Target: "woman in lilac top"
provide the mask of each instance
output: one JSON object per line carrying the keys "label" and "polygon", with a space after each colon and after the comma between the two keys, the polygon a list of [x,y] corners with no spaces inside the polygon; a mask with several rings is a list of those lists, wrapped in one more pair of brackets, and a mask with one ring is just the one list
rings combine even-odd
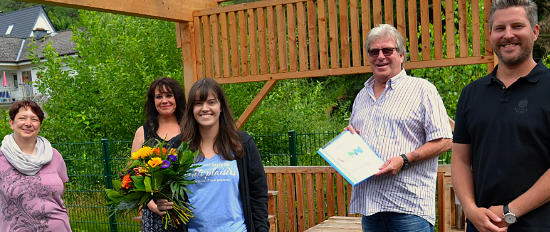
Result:
{"label": "woman in lilac top", "polygon": [[67,212],[62,199],[68,178],[65,164],[59,152],[51,146],[48,140],[38,135],[44,116],[42,109],[34,102],[26,100],[14,103],[10,108],[9,112],[10,118],[9,123],[14,133],[5,136],[2,142],[0,156],[0,231],[53,231],[60,232],[71,231]]}

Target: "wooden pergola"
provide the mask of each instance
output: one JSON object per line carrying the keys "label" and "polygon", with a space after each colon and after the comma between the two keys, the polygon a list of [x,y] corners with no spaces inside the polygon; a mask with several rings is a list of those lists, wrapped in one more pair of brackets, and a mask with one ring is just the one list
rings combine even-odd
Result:
{"label": "wooden pergola", "polygon": [[[225,6],[219,4],[227,0],[24,0],[31,2],[110,12],[167,20],[175,22],[178,47],[183,50],[184,84],[187,93],[195,81],[205,77],[213,78],[221,84],[265,81],[264,86],[237,121],[237,126],[241,127],[274,86],[278,80],[364,73],[372,72],[367,60],[367,51],[363,45],[370,28],[382,23],[394,25],[407,40],[409,57],[405,64],[406,69],[428,68],[458,65],[487,64],[487,70],[493,70],[495,59],[489,40],[488,18],[491,0],[456,0],[269,0]],[[484,28],[484,35],[479,29]]]}

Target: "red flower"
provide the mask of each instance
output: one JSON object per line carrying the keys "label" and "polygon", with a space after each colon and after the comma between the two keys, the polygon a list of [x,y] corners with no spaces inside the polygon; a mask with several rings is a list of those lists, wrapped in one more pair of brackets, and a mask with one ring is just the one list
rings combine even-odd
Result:
{"label": "red flower", "polygon": [[[159,155],[160,151],[161,150],[157,147],[158,148],[154,148],[153,151],[155,154]],[[162,150],[162,154],[166,154],[167,151],[166,148],[163,147]]]}
{"label": "red flower", "polygon": [[122,182],[122,186],[120,187],[127,189],[129,189],[131,187],[131,183],[132,181],[130,177],[130,174],[126,174],[123,178]]}

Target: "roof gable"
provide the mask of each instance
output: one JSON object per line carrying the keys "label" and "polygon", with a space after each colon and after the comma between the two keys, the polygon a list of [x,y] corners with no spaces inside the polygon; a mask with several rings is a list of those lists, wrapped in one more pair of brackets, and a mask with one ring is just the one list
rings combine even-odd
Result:
{"label": "roof gable", "polygon": [[[31,36],[33,30],[34,30],[41,15],[43,15],[46,17],[42,17],[41,27],[45,25],[50,28],[43,28],[49,31],[55,32],[54,28],[43,8],[41,5],[31,7],[7,13],[0,14],[0,36],[5,37],[27,38]],[[8,35],[6,33],[11,25],[12,27],[11,31]]]}

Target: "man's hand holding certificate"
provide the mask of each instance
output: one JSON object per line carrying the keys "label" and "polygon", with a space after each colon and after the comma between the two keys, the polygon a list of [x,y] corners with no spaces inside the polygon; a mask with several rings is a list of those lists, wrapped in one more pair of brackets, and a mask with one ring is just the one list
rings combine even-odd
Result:
{"label": "man's hand holding certificate", "polygon": [[353,134],[346,130],[340,134],[324,146],[317,151],[329,164],[333,167],[351,184],[355,186],[357,184],[377,173],[384,162],[357,133],[353,133]]}

